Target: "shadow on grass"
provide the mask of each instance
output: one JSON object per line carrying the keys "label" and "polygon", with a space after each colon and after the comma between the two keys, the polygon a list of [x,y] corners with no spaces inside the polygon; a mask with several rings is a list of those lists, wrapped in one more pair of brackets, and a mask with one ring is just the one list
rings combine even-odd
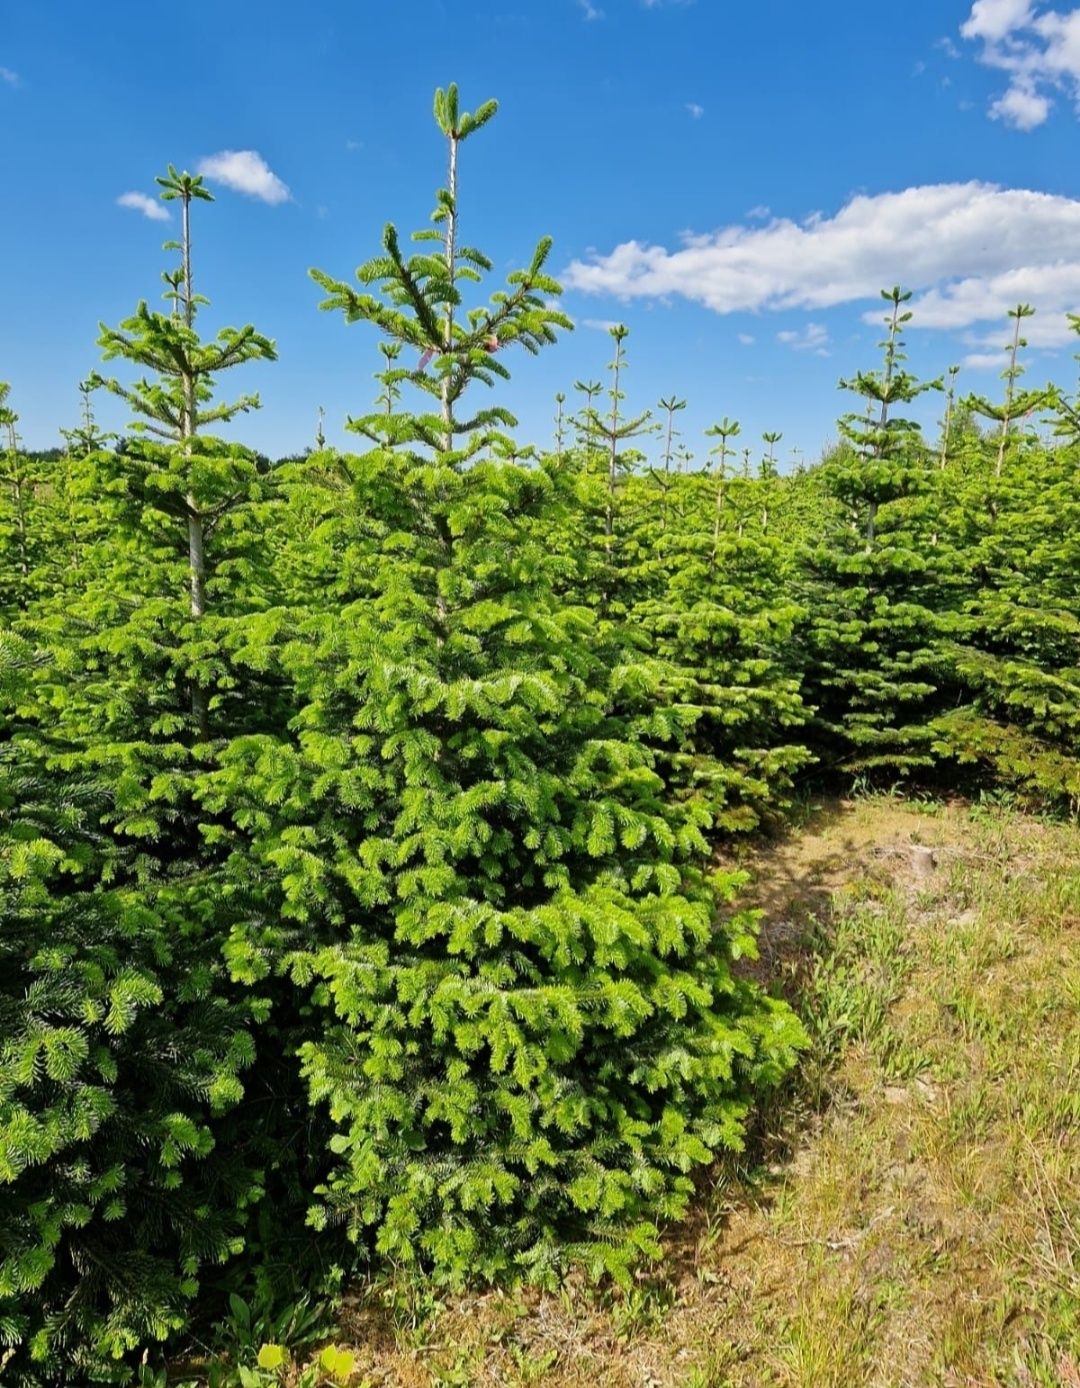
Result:
{"label": "shadow on grass", "polygon": [[[778,831],[720,851],[719,864],[749,871],[752,877],[740,903],[761,912],[758,959],[739,963],[738,970],[775,996],[783,997],[806,1022],[813,1000],[816,976],[829,962],[833,950],[838,893],[848,884],[873,876],[896,882],[901,872],[882,863],[896,852],[888,844],[911,823],[912,807],[897,805],[893,823],[875,799],[873,816],[861,815],[862,801],[822,795],[798,805],[789,822]],[[838,1055],[815,1040],[810,1027],[811,1043],[791,1075],[758,1105],[748,1120],[744,1149],[717,1163],[700,1177],[698,1195],[686,1221],[665,1231],[665,1262],[641,1275],[660,1295],[698,1269],[703,1249],[722,1247],[721,1263],[736,1259],[764,1235],[758,1232],[730,1242],[721,1239],[736,1214],[770,1209],[787,1182],[794,1155],[819,1128],[828,1112],[851,1101],[851,1091],[838,1075]]]}

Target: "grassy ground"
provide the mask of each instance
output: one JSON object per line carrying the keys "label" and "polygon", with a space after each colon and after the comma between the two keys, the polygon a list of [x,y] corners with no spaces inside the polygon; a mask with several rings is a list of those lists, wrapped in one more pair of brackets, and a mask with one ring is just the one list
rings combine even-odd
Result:
{"label": "grassy ground", "polygon": [[630,1294],[488,1295],[441,1303],[420,1291],[375,1287],[347,1308],[336,1338],[355,1356],[354,1382],[408,1388],[544,1384],[554,1388],[967,1388],[1080,1388],[1080,830],[993,811],[878,799],[809,808],[798,831],[747,856],[763,918],[761,973],[784,983],[814,1038],[798,1083],[768,1115],[745,1163],[714,1173],[692,1226],[673,1235],[666,1264]]}

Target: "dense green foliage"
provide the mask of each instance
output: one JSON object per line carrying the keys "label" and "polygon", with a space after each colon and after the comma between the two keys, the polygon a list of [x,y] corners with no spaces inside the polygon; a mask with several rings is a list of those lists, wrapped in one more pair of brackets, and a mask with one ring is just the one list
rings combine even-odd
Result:
{"label": "dense green foliage", "polygon": [[[1014,311],[1003,404],[958,397],[952,371],[941,440],[931,443],[901,411],[926,389],[903,366],[904,293],[891,290],[883,364],[845,383],[869,408],[841,420],[842,443],[819,465],[782,476],[773,432],[757,469],[728,417],[709,431],[710,454],[696,466],[678,432],[679,397],[660,400],[661,419],[627,409],[628,333],[615,328],[608,383],[576,382],[580,408],[558,395],[554,448],[521,450],[506,407],[482,402],[517,346],[535,353],[567,329],[544,241],[505,287],[475,301],[491,263],[461,236],[459,156],[496,110],[460,111],[455,87],[435,97],[449,168],[430,226],[405,250],[394,226],[352,284],[313,270],[327,309],[376,331],[383,358],[376,404],[350,422],[361,451],[317,450],[274,464],[208,431],[259,405],[255,395],[216,399],[221,372],[274,358],[274,346],[251,326],[199,335],[190,218],[210,198],[199,179],[172,169],[159,182],[183,217],[163,313],[143,304],[99,345],[122,374],[84,383],[80,420],[55,454],[25,452],[7,385],[0,394],[0,1336],[5,1383],[124,1381],[137,1354],[177,1342],[225,1293],[383,1263],[414,1265],[445,1283],[523,1276],[551,1284],[573,1266],[623,1280],[688,1206],[695,1170],[740,1143],[754,1099],[793,1066],[802,1037],[791,1013],[738,967],[754,950],[754,920],[737,906],[739,875],[714,870],[714,840],[782,818],[799,778],[833,776],[1005,786],[1047,804],[1075,808],[1079,795],[1077,406],[1052,390],[1019,391],[1022,305]],[[101,434],[91,404],[98,387],[125,400],[135,419],[119,442]],[[1057,424],[1049,442],[1032,431],[1040,409]]]}

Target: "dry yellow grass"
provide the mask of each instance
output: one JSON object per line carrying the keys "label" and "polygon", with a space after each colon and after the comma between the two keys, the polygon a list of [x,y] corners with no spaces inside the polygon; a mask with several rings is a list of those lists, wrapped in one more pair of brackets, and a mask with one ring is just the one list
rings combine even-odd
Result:
{"label": "dry yellow grass", "polygon": [[365,1289],[347,1306],[337,1338],[356,1354],[356,1383],[412,1388],[442,1385],[646,1388],[1080,1388],[1080,830],[993,810],[906,804],[889,799],[825,805],[786,840],[746,854],[763,914],[761,974],[779,981],[806,1019],[814,1041],[798,1082],[765,1116],[746,1162],[713,1173],[690,1227],[672,1232],[667,1261],[628,1295],[574,1289],[550,1296],[496,1293],[441,1301],[420,1289],[383,1284]]}

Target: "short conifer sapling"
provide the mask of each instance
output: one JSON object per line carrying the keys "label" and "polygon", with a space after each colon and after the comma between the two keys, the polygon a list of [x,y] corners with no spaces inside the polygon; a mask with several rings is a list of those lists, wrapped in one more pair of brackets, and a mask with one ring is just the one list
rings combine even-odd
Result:
{"label": "short conifer sapling", "polygon": [[1009,310],[1008,316],[1013,324],[1013,332],[1007,348],[1008,363],[1001,377],[1006,383],[1005,399],[999,405],[982,396],[969,396],[968,405],[976,414],[1000,423],[999,438],[995,469],[995,476],[1000,478],[1004,465],[1008,443],[1015,420],[1051,402],[1055,393],[1052,389],[1023,391],[1018,389],[1019,382],[1026,369],[1021,362],[1020,353],[1029,343],[1021,334],[1022,323],[1034,315],[1035,309],[1030,305],[1021,303]]}
{"label": "short conifer sapling", "polygon": [[857,451],[863,462],[855,470],[854,490],[847,493],[852,500],[859,492],[866,505],[865,539],[868,550],[874,545],[878,510],[881,501],[894,494],[898,484],[892,477],[893,462],[903,454],[907,443],[919,433],[911,421],[893,416],[894,406],[910,403],[925,391],[942,388],[941,380],[920,382],[902,366],[905,359],[902,330],[913,316],[905,307],[913,294],[898,287],[880,292],[888,306],[886,339],[881,343],[884,356],[882,369],[878,371],[859,371],[851,380],[841,380],[841,387],[862,396],[866,402],[866,415],[849,414],[840,421],[841,432]]}
{"label": "short conifer sapling", "polygon": [[946,398],[946,409],[942,429],[942,439],[939,466],[942,470],[947,466],[950,446],[950,441],[956,397],[956,381],[961,367],[957,363],[948,368],[948,382]]}
{"label": "short conifer sapling", "polygon": [[725,416],[723,420],[707,429],[706,436],[719,438],[719,442],[711,451],[710,455],[717,458],[716,473],[717,483],[716,487],[713,541],[710,563],[710,570],[714,569],[717,562],[723,517],[723,512],[726,500],[727,458],[734,455],[735,450],[729,448],[729,440],[736,438],[741,433],[741,424],[737,421],[731,420]]}
{"label": "short conifer sapling", "polygon": [[664,442],[663,460],[665,474],[670,474],[672,467],[674,441],[678,436],[674,426],[675,414],[686,409],[688,402],[673,395],[667,398],[661,398],[658,403],[660,409],[664,411],[666,418],[664,428],[665,444]]}
{"label": "short conifer sapling", "polygon": [[557,461],[561,463],[565,446],[565,411],[566,393],[561,391],[555,395],[556,409],[554,425],[554,431]]}
{"label": "short conifer sapling", "polygon": [[10,383],[0,382],[0,433],[3,439],[4,453],[4,469],[3,480],[10,493],[13,515],[18,568],[24,585],[29,578],[30,566],[27,520],[27,480],[22,464],[17,427],[19,416],[10,404]]}
{"label": "short conifer sapling", "polygon": [[65,441],[69,455],[78,458],[86,458],[108,444],[114,436],[101,429],[97,424],[93,406],[93,393],[96,386],[92,378],[79,383],[80,415],[79,423],[71,429],[60,429],[61,434]]}
{"label": "short conifer sapling", "polygon": [[767,446],[767,453],[762,463],[761,472],[762,478],[766,480],[774,478],[777,474],[775,456],[776,445],[782,440],[783,436],[782,432],[776,431],[766,431],[762,436],[763,441]]}
{"label": "short conifer sapling", "polygon": [[605,543],[609,564],[613,558],[617,487],[621,473],[627,466],[627,459],[622,454],[623,445],[651,430],[652,411],[648,410],[629,418],[623,415],[622,408],[625,397],[622,378],[627,366],[624,344],[630,331],[624,324],[617,324],[608,329],[616,350],[609,366],[610,384],[607,392],[610,404],[606,414],[590,403],[586,408],[584,418],[586,433],[596,447],[602,448],[606,460],[607,488],[604,521]]}

